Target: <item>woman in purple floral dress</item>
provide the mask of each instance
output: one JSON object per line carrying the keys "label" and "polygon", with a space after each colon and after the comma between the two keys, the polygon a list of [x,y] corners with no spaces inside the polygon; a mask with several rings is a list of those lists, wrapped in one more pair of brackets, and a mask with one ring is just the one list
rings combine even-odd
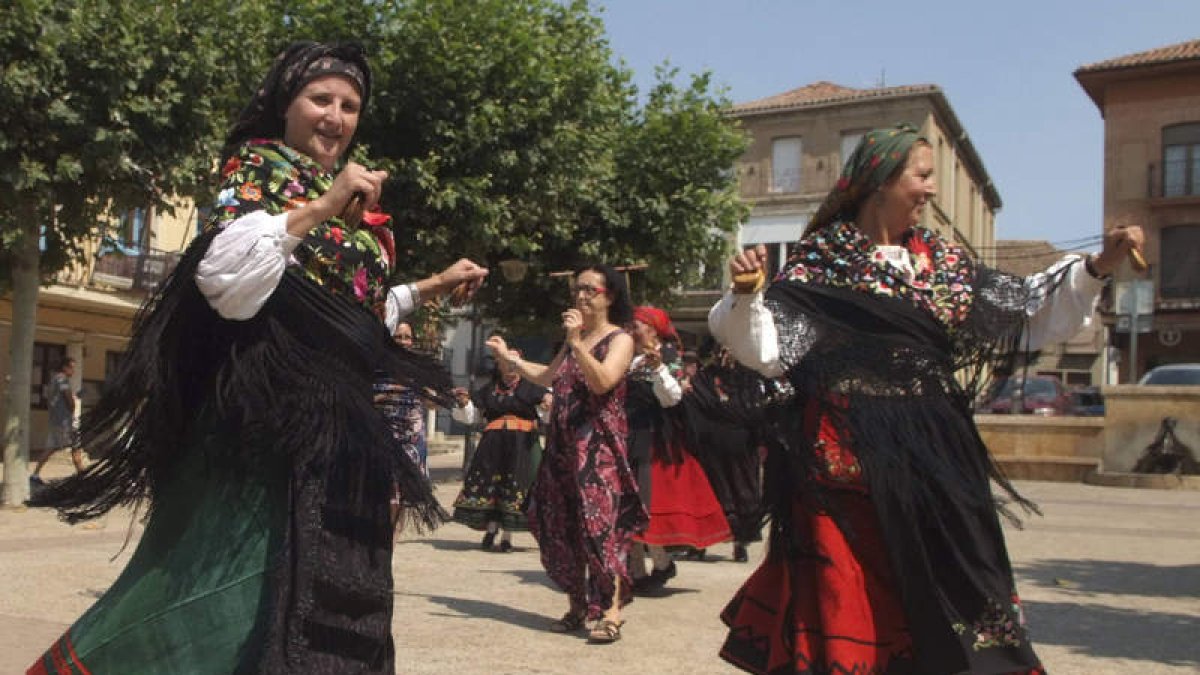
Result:
{"label": "woman in purple floral dress", "polygon": [[497,359],[510,363],[526,380],[552,388],[553,403],[545,453],[528,502],[529,527],[540,546],[542,563],[553,581],[569,595],[569,611],[550,628],[558,632],[574,632],[589,626],[589,642],[610,643],[620,638],[620,608],[629,601],[632,591],[627,562],[633,535],[644,529],[648,521],[626,454],[625,376],[634,351],[633,339],[619,327],[632,319],[628,290],[621,275],[606,265],[594,265],[577,271],[572,287],[573,307],[562,313],[566,339],[563,349],[548,366],[525,361],[496,335],[486,343]]}

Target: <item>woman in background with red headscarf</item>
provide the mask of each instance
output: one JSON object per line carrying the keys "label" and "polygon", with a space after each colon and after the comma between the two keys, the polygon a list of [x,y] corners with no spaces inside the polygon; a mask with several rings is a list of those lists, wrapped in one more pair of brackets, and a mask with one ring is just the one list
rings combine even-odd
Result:
{"label": "woman in background with red headscarf", "polygon": [[679,404],[682,399],[682,365],[678,353],[679,337],[666,312],[651,306],[639,306],[634,309],[632,327],[637,353],[630,365],[626,408],[629,419],[629,451],[632,465],[637,472],[641,497],[650,514],[650,525],[636,540],[648,547],[653,563],[653,569],[647,575],[640,544],[635,544],[631,554],[631,571],[636,592],[655,591],[676,575],[676,566],[665,547],[690,547],[700,549],[729,539],[730,531],[722,510],[700,465],[686,445],[687,437]]}

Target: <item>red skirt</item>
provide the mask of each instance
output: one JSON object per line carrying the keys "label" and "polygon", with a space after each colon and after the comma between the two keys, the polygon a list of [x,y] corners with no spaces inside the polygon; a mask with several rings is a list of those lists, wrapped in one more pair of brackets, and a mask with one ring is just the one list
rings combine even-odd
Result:
{"label": "red skirt", "polygon": [[[772,675],[850,673],[861,675],[917,675],[914,647],[876,507],[869,495],[859,459],[842,443],[832,421],[827,417],[817,420],[812,407],[806,413],[808,426],[817,425],[818,440],[813,447],[830,511],[839,514],[845,530],[827,513],[816,511],[798,500],[793,501],[790,533],[781,538],[803,543],[807,549],[793,555],[773,549],[720,615],[730,630],[720,656],[748,672]],[[1045,675],[1041,667],[1018,672]]]}
{"label": "red skirt", "polygon": [[720,656],[738,667],[754,673],[876,673],[909,672],[912,655],[912,641],[905,624],[904,613],[891,581],[890,567],[871,502],[864,493],[848,490],[838,493],[839,506],[854,534],[848,539],[829,515],[811,513],[797,506],[793,525],[814,547],[816,555],[784,559],[774,554],[767,557],[721,614],[730,631]]}
{"label": "red skirt", "polygon": [[671,453],[654,452],[651,464],[651,484],[650,525],[634,539],[650,545],[705,548],[731,539],[732,535],[728,522],[703,469],[695,457],[677,446]]}

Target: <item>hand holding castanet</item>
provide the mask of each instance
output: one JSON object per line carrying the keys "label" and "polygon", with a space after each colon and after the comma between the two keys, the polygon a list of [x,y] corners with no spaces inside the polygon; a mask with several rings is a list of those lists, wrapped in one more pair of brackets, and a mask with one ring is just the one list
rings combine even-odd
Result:
{"label": "hand holding castanet", "polygon": [[764,265],[768,258],[765,246],[761,244],[753,248],[743,250],[736,254],[730,259],[729,268],[733,282],[733,292],[739,294],[750,294],[760,291],[765,284],[766,276]]}
{"label": "hand holding castanet", "polygon": [[566,333],[566,338],[569,343],[574,344],[579,342],[581,338],[583,322],[581,312],[577,309],[572,308],[563,312],[562,317],[562,325]]}
{"label": "hand holding castanet", "polygon": [[1102,251],[1091,259],[1091,263],[1094,270],[1101,275],[1106,276],[1112,274],[1123,259],[1128,259],[1134,271],[1140,273],[1149,268],[1141,252],[1144,246],[1145,238],[1142,228],[1136,225],[1119,225],[1110,229],[1105,233]]}

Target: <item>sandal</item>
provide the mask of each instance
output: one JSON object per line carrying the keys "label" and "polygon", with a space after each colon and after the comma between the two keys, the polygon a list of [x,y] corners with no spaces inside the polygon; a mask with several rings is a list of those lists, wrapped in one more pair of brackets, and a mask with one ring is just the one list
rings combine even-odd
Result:
{"label": "sandal", "polygon": [[615,642],[621,638],[620,628],[624,622],[616,622],[606,619],[601,619],[592,629],[588,635],[588,642],[598,644],[606,644]]}
{"label": "sandal", "polygon": [[568,611],[563,617],[555,621],[550,625],[549,630],[556,633],[569,633],[578,631],[584,628],[587,618],[586,613],[576,613],[572,611]]}

